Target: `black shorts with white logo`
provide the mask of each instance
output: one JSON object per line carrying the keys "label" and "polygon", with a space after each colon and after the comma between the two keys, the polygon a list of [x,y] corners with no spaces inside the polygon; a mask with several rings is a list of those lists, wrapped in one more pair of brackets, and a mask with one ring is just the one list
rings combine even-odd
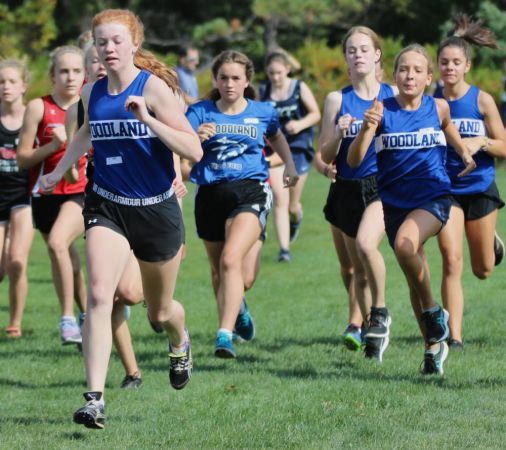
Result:
{"label": "black shorts with white logo", "polygon": [[375,175],[361,179],[345,179],[337,177],[336,182],[331,184],[326,203],[323,210],[327,221],[344,232],[348,236],[354,238],[357,236],[359,226],[365,210],[369,204],[380,200]]}
{"label": "black shorts with white logo", "polygon": [[86,230],[99,226],[108,228],[120,234],[126,238],[134,254],[138,259],[148,262],[166,261],[172,259],[178,252],[184,241],[184,227],[181,210],[174,194],[161,202],[145,206],[132,206],[116,203],[101,196],[92,191],[86,197],[83,213]]}
{"label": "black shorts with white logo", "polygon": [[461,208],[464,213],[465,221],[476,220],[486,216],[492,212],[505,206],[505,204],[501,198],[495,182],[493,182],[486,191],[481,193],[461,195],[455,194],[452,195],[452,205]]}
{"label": "black shorts with white logo", "polygon": [[54,194],[50,195],[43,195],[35,197],[32,197],[32,214],[35,228],[44,234],[49,234],[58,217],[62,205],[67,202],[73,202],[78,204],[82,209],[84,202],[84,193],[79,193],[75,194],[64,194],[58,195]]}
{"label": "black shorts with white logo", "polygon": [[225,224],[227,220],[234,217],[243,212],[251,212],[258,217],[262,229],[259,239],[263,240],[268,214],[272,204],[272,192],[268,183],[258,180],[247,179],[199,186],[195,198],[195,217],[198,236],[202,239],[213,242],[221,242],[225,240]]}

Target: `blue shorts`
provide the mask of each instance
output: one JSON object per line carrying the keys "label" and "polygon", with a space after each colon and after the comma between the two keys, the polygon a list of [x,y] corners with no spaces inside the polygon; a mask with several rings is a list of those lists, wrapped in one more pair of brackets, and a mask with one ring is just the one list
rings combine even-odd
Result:
{"label": "blue shorts", "polygon": [[395,238],[400,227],[410,213],[417,209],[426,210],[434,216],[441,222],[441,230],[448,220],[450,210],[452,203],[450,196],[443,196],[430,201],[415,208],[410,209],[396,208],[383,203],[384,218],[386,234],[387,234],[390,246],[394,249]]}
{"label": "blue shorts", "polygon": [[291,149],[291,152],[295,167],[298,175],[302,175],[308,173],[311,167],[311,164],[313,159],[313,155],[302,149],[293,148],[295,149]]}

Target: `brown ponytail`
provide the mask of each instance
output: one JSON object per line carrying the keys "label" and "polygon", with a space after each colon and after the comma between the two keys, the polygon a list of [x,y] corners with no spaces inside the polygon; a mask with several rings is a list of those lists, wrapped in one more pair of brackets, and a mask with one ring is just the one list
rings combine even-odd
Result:
{"label": "brown ponytail", "polygon": [[149,51],[139,47],[134,56],[134,65],[140,69],[144,69],[152,73],[161,79],[176,93],[182,95],[180,89],[177,75],[174,69],[170,68],[160,61]]}
{"label": "brown ponytail", "polygon": [[495,35],[491,30],[482,26],[482,21],[472,21],[468,15],[460,14],[456,17],[453,29],[448,34],[448,38],[441,42],[437,50],[437,59],[445,47],[451,46],[461,48],[468,60],[471,60],[471,45],[483,46],[496,49],[498,47]]}

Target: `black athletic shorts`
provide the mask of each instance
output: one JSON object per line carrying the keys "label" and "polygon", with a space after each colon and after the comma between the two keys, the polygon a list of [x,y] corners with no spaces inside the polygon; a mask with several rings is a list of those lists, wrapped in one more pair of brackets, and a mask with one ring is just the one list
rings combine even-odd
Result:
{"label": "black athletic shorts", "polygon": [[326,203],[323,210],[327,221],[344,232],[349,237],[356,238],[362,217],[367,206],[372,203],[380,200],[375,175],[361,179],[344,179],[336,176],[336,183],[331,183]]}
{"label": "black athletic shorts", "polygon": [[44,234],[49,234],[53,226],[57,219],[61,206],[65,203],[70,201],[78,204],[82,209],[84,202],[84,193],[79,193],[75,194],[43,195],[32,198],[32,215],[35,228]]}
{"label": "black athletic shorts", "polygon": [[26,189],[17,194],[9,197],[4,196],[0,196],[0,223],[5,222],[10,220],[10,216],[11,210],[19,208],[26,207],[30,206],[30,195]]}
{"label": "black athletic shorts", "polygon": [[486,216],[497,209],[503,208],[505,204],[501,199],[495,182],[493,182],[486,191],[481,193],[461,195],[453,194],[452,197],[452,205],[461,208],[464,213],[465,220],[476,220]]}
{"label": "black athletic shorts", "polygon": [[195,198],[195,217],[198,236],[202,239],[213,242],[221,242],[225,240],[225,224],[227,220],[243,212],[251,212],[259,218],[262,230],[259,240],[264,236],[268,213],[272,205],[272,192],[268,183],[258,180],[247,179],[199,186]]}
{"label": "black athletic shorts", "polygon": [[181,211],[175,195],[172,195],[168,198],[160,202],[146,206],[132,206],[116,203],[99,195],[92,190],[86,197],[83,213],[86,231],[95,226],[102,226],[110,229],[122,235],[127,239],[134,254],[138,259],[148,262],[156,262],[170,260],[177,254],[184,241],[184,228]]}

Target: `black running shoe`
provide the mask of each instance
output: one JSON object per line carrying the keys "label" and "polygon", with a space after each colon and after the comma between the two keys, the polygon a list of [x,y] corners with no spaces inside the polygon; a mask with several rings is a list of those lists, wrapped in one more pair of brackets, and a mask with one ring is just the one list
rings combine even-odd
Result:
{"label": "black running shoe", "polygon": [[423,312],[421,317],[426,329],[426,340],[428,344],[434,344],[442,341],[447,339],[449,335],[449,331],[448,322],[449,315],[447,311],[440,307],[434,312]]}
{"label": "black running shoe", "polygon": [[497,233],[495,231],[494,242],[495,266],[499,265],[503,259],[505,252],[505,246],[502,240]]}
{"label": "black running shoe", "polygon": [[371,309],[367,331],[365,334],[365,337],[383,338],[384,337],[389,336],[389,328],[391,324],[391,318],[386,307],[379,308],[375,307],[371,307]]}
{"label": "black running shoe", "polygon": [[102,392],[87,392],[83,394],[86,401],[87,401],[85,405],[77,410],[74,414],[73,419],[75,423],[84,425],[85,427],[95,429],[103,429],[105,424],[104,404],[100,400],[102,396]]}
{"label": "black running shoe", "polygon": [[192,370],[192,360],[190,336],[189,335],[188,330],[185,330],[187,338],[185,346],[186,347],[184,353],[174,354],[169,343],[169,379],[172,387],[177,390],[183,389],[187,385],[191,378]]}
{"label": "black running shoe", "polygon": [[364,343],[365,341],[364,351],[366,358],[376,359],[381,363],[384,352],[388,346],[389,342],[389,329],[391,322],[391,318],[386,307],[380,308],[373,307],[372,306],[367,330],[364,335]]}
{"label": "black running shoe", "polygon": [[456,350],[457,351],[462,351],[464,348],[463,342],[455,339],[449,339],[448,342],[448,346],[452,351]]}
{"label": "black running shoe", "polygon": [[366,358],[379,360],[377,361],[382,362],[383,354],[388,346],[389,342],[389,335],[381,338],[373,337],[365,337],[364,353]]}
{"label": "black running shoe", "polygon": [[429,349],[425,351],[424,356],[424,360],[422,364],[421,373],[424,375],[441,375],[444,374],[443,365],[448,355],[448,345],[443,341],[438,343],[438,347],[434,350]]}
{"label": "black running shoe", "polygon": [[131,375],[129,374],[125,376],[121,383],[120,388],[125,389],[134,389],[139,388],[142,384],[143,381],[139,373],[138,373]]}
{"label": "black running shoe", "polygon": [[280,262],[291,262],[292,258],[292,256],[290,250],[281,248],[279,252],[277,261]]}
{"label": "black running shoe", "polygon": [[290,242],[294,242],[297,238],[299,234],[300,228],[302,221],[303,216],[302,211],[301,212],[300,216],[298,220],[293,220],[290,218],[289,226],[290,230]]}
{"label": "black running shoe", "polygon": [[151,321],[148,313],[148,321],[151,327],[155,333],[160,334],[164,332],[165,331],[161,324],[157,324]]}

